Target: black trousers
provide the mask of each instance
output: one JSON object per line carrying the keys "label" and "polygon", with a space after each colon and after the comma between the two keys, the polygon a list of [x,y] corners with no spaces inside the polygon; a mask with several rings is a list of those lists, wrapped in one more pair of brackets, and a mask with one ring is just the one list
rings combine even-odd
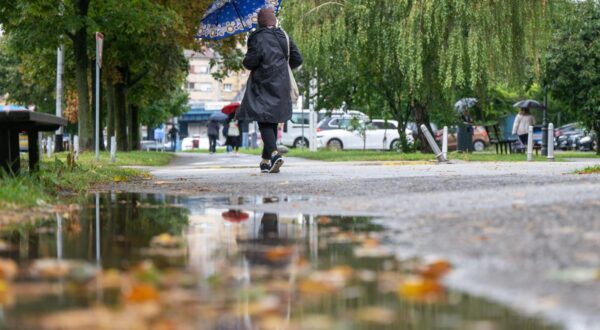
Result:
{"label": "black trousers", "polygon": [[523,144],[523,145],[527,146],[528,142],[528,134],[522,134],[524,135],[519,135],[519,138]]}
{"label": "black trousers", "polygon": [[219,135],[209,135],[209,152],[211,152],[215,153],[216,151],[216,147],[218,136]]}
{"label": "black trousers", "polygon": [[262,139],[263,143],[262,159],[271,159],[273,152],[277,150],[277,146],[278,124],[276,123],[259,123],[258,124]]}

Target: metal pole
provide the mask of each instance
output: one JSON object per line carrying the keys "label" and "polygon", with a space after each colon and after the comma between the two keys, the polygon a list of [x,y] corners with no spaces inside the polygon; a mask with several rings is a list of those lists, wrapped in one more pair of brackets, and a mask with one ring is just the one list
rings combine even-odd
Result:
{"label": "metal pole", "polygon": [[[57,64],[56,87],[56,117],[62,117],[63,93],[63,86],[64,62],[64,46],[61,44],[57,49]],[[55,149],[57,153],[63,151],[63,127],[61,126],[55,131]]]}
{"label": "metal pole", "polygon": [[114,163],[116,162],[116,153],[117,147],[116,142],[116,138],[115,136],[111,136],[111,141],[110,154],[111,162]]}
{"label": "metal pole", "polygon": [[549,123],[548,128],[548,136],[547,134],[548,148],[547,157],[550,162],[554,161],[554,127],[553,123]]}
{"label": "metal pole", "polygon": [[97,42],[96,49],[96,89],[95,95],[96,99],[96,116],[95,121],[96,119],[95,126],[95,155],[96,161],[99,161],[99,134],[100,127],[99,123],[100,119],[100,96],[99,98],[100,90],[100,62],[99,64],[100,50]]}
{"label": "metal pole", "polygon": [[541,152],[542,156],[547,156],[548,154],[548,137],[547,133],[548,129],[548,120],[547,116],[548,100],[548,94],[547,89],[548,88],[544,87],[544,102],[542,130],[542,145]]}
{"label": "metal pole", "polygon": [[443,129],[442,146],[442,152],[443,158],[447,160],[448,146],[448,127],[446,126],[445,125]]}
{"label": "metal pole", "polygon": [[423,123],[420,127],[428,142],[435,155],[438,160],[438,162],[445,162],[447,161],[444,157],[439,147],[435,141],[433,137],[427,128]]}
{"label": "metal pole", "polygon": [[527,155],[527,161],[532,161],[533,159],[533,126],[529,126],[528,133]]}

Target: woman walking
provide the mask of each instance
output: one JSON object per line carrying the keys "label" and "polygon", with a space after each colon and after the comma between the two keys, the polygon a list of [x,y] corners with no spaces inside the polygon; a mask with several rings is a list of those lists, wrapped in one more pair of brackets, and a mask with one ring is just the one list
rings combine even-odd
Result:
{"label": "woman walking", "polygon": [[228,117],[226,124],[228,128],[226,138],[225,144],[229,150],[233,151],[236,155],[239,150],[241,143],[241,129],[238,120],[235,119],[235,113],[231,113]]}
{"label": "woman walking", "polygon": [[238,120],[246,122],[254,121],[258,122],[263,144],[262,160],[260,164],[260,170],[264,173],[278,173],[283,163],[283,159],[277,151],[277,144],[278,124],[290,120],[292,113],[291,86],[288,65],[293,69],[298,67],[303,63],[303,58],[295,44],[283,30],[277,27],[277,19],[272,8],[268,7],[260,10],[258,14],[258,29],[249,36],[248,43],[248,50],[243,63],[246,68],[251,71],[243,101],[237,115]]}
{"label": "woman walking", "polygon": [[518,135],[520,140],[522,144],[526,146],[528,142],[528,136],[529,126],[535,125],[535,118],[530,113],[528,108],[521,108],[520,112],[516,117],[514,123],[512,133]]}

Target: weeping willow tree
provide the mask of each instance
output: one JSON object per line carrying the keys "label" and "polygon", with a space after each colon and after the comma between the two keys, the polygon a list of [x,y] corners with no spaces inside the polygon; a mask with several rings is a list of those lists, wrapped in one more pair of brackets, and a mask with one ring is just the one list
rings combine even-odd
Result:
{"label": "weeping willow tree", "polygon": [[[489,86],[499,82],[516,85],[522,84],[527,77],[527,73],[532,71],[539,77],[539,59],[549,39],[551,15],[557,12],[557,7],[565,5],[569,1],[553,0],[435,0],[287,0],[281,13],[283,25],[292,35],[305,56],[303,80],[318,79],[318,106],[333,107],[343,101],[373,111],[373,107],[387,113],[403,124],[413,115],[417,123],[429,125],[431,111],[452,111],[452,101],[464,96],[484,98]],[[404,136],[401,124],[398,132]]]}

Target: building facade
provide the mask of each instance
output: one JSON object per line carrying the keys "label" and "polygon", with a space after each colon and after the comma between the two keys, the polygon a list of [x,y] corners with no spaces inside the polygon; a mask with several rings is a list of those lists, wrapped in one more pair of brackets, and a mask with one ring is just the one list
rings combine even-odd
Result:
{"label": "building facade", "polygon": [[231,73],[230,76],[220,81],[216,80],[212,75],[219,67],[215,67],[211,68],[211,60],[218,60],[218,54],[209,49],[202,53],[186,50],[185,55],[189,63],[188,75],[186,81],[186,89],[189,93],[190,111],[177,119],[182,136],[206,135],[206,124],[209,118],[213,113],[222,109],[222,107],[232,102],[241,101],[242,96],[249,74],[246,70],[238,73]]}

